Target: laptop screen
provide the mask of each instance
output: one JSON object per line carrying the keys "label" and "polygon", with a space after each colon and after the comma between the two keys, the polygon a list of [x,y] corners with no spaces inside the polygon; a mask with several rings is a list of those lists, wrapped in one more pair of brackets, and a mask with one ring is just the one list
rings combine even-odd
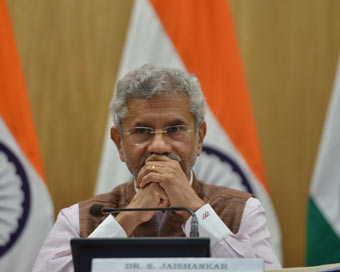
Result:
{"label": "laptop screen", "polygon": [[77,238],[71,239],[71,244],[74,267],[76,272],[91,272],[92,258],[124,258],[153,257],[210,257],[210,242],[209,238],[200,238],[192,237],[188,238],[184,237],[156,237],[140,238],[134,238]]}

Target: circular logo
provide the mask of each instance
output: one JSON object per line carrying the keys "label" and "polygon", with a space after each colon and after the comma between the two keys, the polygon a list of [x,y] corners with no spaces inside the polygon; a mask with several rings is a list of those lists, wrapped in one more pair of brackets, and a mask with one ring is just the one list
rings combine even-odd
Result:
{"label": "circular logo", "polygon": [[254,192],[247,177],[237,163],[232,158],[218,150],[210,146],[204,145],[202,151],[201,156],[197,158],[197,160],[194,167],[194,171],[198,179],[205,181],[207,183],[231,188],[239,190],[246,191],[253,194]]}
{"label": "circular logo", "polygon": [[27,221],[30,207],[30,193],[28,179],[24,169],[20,161],[12,151],[1,142],[0,143],[0,257],[6,253],[13,245],[19,237],[22,232]]}

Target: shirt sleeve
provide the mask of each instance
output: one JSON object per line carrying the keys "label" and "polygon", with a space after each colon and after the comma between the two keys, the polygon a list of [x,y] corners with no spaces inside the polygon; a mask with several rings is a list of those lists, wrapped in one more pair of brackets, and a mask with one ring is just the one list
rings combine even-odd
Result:
{"label": "shirt sleeve", "polygon": [[[61,210],[54,225],[42,247],[33,269],[33,272],[70,272],[74,271],[70,242],[71,238],[79,238],[80,229],[79,224],[79,208],[78,203],[68,208]],[[109,215],[89,236],[88,238],[119,237],[127,237],[126,233],[112,215]]]}
{"label": "shirt sleeve", "polygon": [[127,236],[126,232],[125,231],[112,215],[110,214],[88,237],[89,238],[114,238],[112,237],[121,238],[126,238]]}
{"label": "shirt sleeve", "polygon": [[71,252],[70,241],[71,238],[79,238],[79,210],[78,203],[68,208],[61,210],[53,227],[50,232],[41,249],[33,269],[33,272],[43,272],[47,271],[54,272],[70,272],[74,271]]}
{"label": "shirt sleeve", "polygon": [[[199,227],[200,237],[206,237],[210,238],[211,244],[211,253],[212,257],[232,258],[260,258],[264,260],[264,269],[270,269],[281,268],[281,265],[275,253],[270,240],[270,233],[267,227],[267,222],[265,216],[265,212],[260,202],[255,198],[249,198],[246,203],[242,217],[239,230],[237,234],[233,234],[230,230],[218,216],[208,203],[195,212],[199,223]],[[190,230],[191,216],[187,221],[184,227],[186,236],[189,236]]]}

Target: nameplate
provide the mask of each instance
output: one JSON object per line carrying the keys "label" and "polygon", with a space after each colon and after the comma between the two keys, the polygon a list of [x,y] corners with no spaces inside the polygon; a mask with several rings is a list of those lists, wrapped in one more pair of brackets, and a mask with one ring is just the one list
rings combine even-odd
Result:
{"label": "nameplate", "polygon": [[192,272],[196,271],[213,272],[225,271],[234,272],[234,271],[241,272],[263,272],[263,259],[244,259],[232,258],[228,259],[220,258],[109,258],[103,259],[99,258],[92,260],[92,272],[151,272],[158,271],[169,272],[167,271],[176,272]]}

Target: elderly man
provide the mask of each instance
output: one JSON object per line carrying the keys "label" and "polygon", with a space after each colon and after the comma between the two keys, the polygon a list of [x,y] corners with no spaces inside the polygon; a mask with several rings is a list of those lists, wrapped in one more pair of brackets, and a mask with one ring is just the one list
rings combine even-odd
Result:
{"label": "elderly man", "polygon": [[114,124],[111,130],[111,137],[119,152],[121,160],[125,163],[135,179],[113,189],[110,193],[98,195],[88,200],[74,205],[61,211],[55,224],[42,248],[33,271],[73,271],[70,244],[70,239],[74,237],[107,237],[150,236],[189,236],[191,218],[187,213],[165,214],[153,212],[128,212],[120,213],[115,217],[110,215],[104,219],[92,217],[89,213],[89,207],[96,202],[108,207],[125,208],[159,208],[171,206],[184,206],[195,212],[198,218],[200,235],[211,239],[211,253],[213,257],[263,258],[266,268],[277,268],[281,267],[270,242],[270,234],[266,224],[265,213],[259,201],[248,193],[206,184],[196,179],[192,170],[196,157],[200,155],[207,125],[204,121],[205,103],[197,78],[180,70],[145,65],[127,74],[118,83],[117,89],[111,103],[111,108]]}

